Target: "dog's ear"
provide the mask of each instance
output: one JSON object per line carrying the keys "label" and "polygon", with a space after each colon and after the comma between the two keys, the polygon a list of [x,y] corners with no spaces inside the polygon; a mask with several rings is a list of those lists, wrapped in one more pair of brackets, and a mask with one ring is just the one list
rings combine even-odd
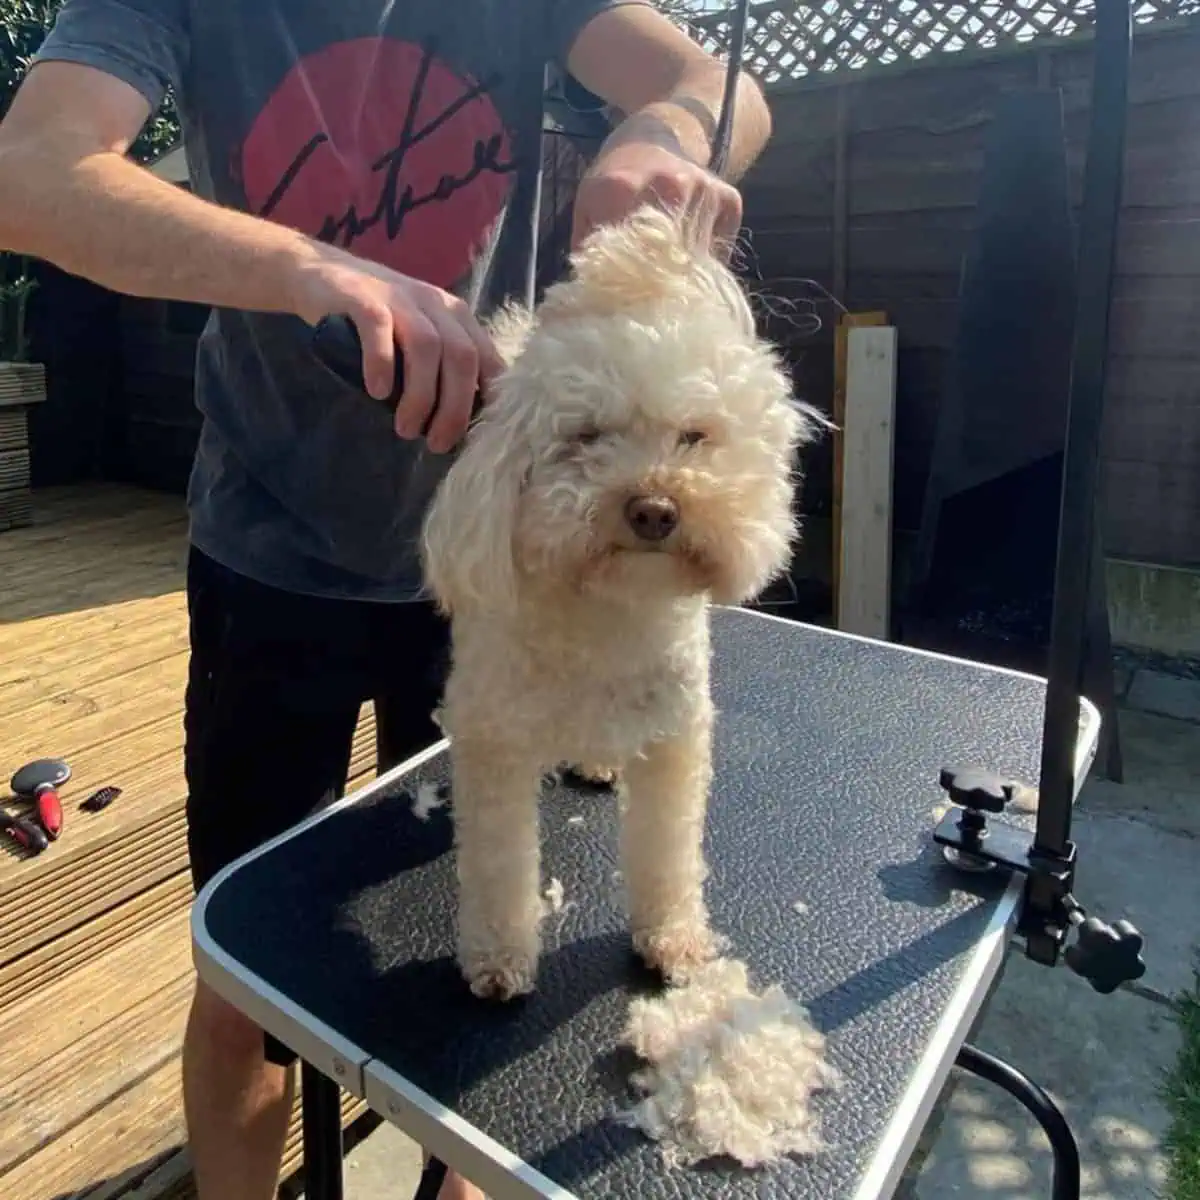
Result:
{"label": "dog's ear", "polygon": [[502,397],[482,413],[468,433],[461,453],[442,482],[427,513],[422,529],[422,552],[425,581],[440,609],[448,616],[472,607],[496,612],[511,611],[516,601],[516,576],[514,548],[518,507],[531,467],[531,455],[521,415],[512,398]]}

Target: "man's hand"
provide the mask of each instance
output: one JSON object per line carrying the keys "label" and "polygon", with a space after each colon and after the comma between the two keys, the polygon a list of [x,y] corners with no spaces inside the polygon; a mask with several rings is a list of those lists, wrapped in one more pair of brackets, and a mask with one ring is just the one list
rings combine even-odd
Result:
{"label": "man's hand", "polygon": [[396,411],[395,428],[400,437],[418,437],[428,423],[427,442],[435,453],[450,450],[466,431],[477,390],[484,390],[502,365],[489,339],[460,299],[309,237],[286,226],[212,204],[153,175],[126,158],[129,147],[151,112],[146,99],[128,84],[99,70],[71,63],[46,62],[32,68],[0,126],[0,246],[47,261],[117,292],[248,311],[296,314],[313,326],[327,315],[346,314],[354,323],[363,346],[363,378],[371,395],[383,400],[392,393],[396,352],[404,355],[404,388]]}
{"label": "man's hand", "polygon": [[434,286],[394,272],[331,247],[323,249],[299,268],[294,282],[293,311],[312,326],[329,314],[346,314],[357,328],[363,351],[363,377],[370,395],[384,401],[393,391],[397,352],[403,356],[403,389],[395,414],[395,433],[404,438],[417,438],[427,426],[426,441],[433,453],[445,453],[454,447],[468,428],[477,391],[483,391],[504,365],[488,336],[463,301]]}
{"label": "man's hand", "polygon": [[648,203],[686,213],[695,223],[696,232],[703,242],[731,247],[742,222],[742,200],[739,191],[684,155],[680,149],[673,149],[654,138],[631,138],[603,151],[578,186],[574,209],[572,243],[577,246],[595,227],[619,220]]}
{"label": "man's hand", "polygon": [[733,112],[728,160],[719,179],[707,169],[726,88],[726,68],[651,4],[618,4],[597,14],[579,31],[568,55],[567,70],[585,88],[626,117],[608,137],[577,191],[573,237],[575,245],[598,225],[620,219],[647,202],[685,210],[698,224],[697,231],[728,245],[737,234],[742,214],[741,198],[735,187],[770,137],[771,118],[762,91],[747,73],[741,75]]}

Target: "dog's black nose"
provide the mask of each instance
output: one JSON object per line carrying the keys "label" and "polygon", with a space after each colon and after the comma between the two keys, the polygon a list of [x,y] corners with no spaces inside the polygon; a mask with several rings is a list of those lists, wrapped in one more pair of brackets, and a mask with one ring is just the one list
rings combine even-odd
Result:
{"label": "dog's black nose", "polygon": [[679,523],[679,510],[677,504],[668,497],[659,495],[641,495],[632,497],[627,502],[625,508],[626,521],[637,536],[645,541],[662,541],[670,535]]}

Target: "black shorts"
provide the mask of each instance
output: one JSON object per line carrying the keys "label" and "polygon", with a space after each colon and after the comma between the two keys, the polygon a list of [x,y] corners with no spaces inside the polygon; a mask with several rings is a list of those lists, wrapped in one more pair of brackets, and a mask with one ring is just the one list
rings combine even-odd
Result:
{"label": "black shorts", "polygon": [[[185,765],[190,866],[197,891],[223,867],[343,795],[360,707],[367,700],[375,701],[377,769],[386,770],[439,740],[442,736],[431,716],[439,701],[448,661],[448,625],[428,603],[388,604],[297,595],[263,585],[227,569],[193,548],[188,563],[190,658],[185,704]],[[269,1060],[286,1064],[295,1057],[268,1035]]]}

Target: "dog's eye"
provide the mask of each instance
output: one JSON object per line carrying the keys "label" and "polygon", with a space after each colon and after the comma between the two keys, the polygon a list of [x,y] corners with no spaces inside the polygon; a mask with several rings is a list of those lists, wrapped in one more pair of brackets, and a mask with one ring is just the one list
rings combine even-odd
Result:
{"label": "dog's eye", "polygon": [[592,428],[587,428],[574,433],[570,439],[571,443],[578,446],[589,446],[595,444],[599,439],[601,435],[599,430]]}
{"label": "dog's eye", "polygon": [[692,447],[701,444],[707,440],[707,434],[702,431],[697,431],[693,430],[684,432],[679,435],[679,445],[682,447]]}

